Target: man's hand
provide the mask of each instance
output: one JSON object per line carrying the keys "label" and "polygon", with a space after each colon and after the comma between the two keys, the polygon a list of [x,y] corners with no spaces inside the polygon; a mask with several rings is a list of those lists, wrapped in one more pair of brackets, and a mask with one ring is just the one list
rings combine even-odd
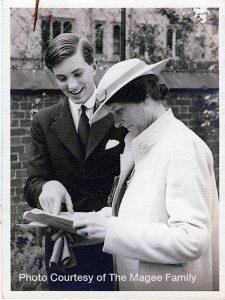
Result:
{"label": "man's hand", "polygon": [[111,208],[105,208],[98,212],[89,213],[85,216],[80,217],[76,219],[73,223],[73,227],[76,231],[77,234],[82,236],[88,239],[95,239],[100,241],[104,241],[108,222],[111,216]]}
{"label": "man's hand", "polygon": [[66,204],[66,207],[69,213],[74,213],[73,207],[70,195],[69,194],[66,189],[59,181],[51,180],[44,184],[42,188],[42,191],[39,197],[39,201],[42,208],[47,212],[56,215],[58,215],[61,210],[61,204],[64,203]]}

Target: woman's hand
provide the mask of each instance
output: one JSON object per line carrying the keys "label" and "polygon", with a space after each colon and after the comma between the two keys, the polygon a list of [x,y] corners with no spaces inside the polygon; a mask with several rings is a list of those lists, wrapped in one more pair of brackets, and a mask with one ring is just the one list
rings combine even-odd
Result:
{"label": "woman's hand", "polygon": [[110,208],[104,208],[101,210],[102,211],[89,213],[85,216],[84,216],[77,218],[76,219],[73,223],[73,228],[75,229],[76,233],[77,234],[88,239],[95,239],[100,241],[104,241],[108,222],[111,216],[111,212]]}

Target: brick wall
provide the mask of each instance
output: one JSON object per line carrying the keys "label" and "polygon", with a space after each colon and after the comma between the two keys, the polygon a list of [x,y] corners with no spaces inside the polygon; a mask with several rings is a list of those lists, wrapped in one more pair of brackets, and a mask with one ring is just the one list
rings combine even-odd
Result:
{"label": "brick wall", "polygon": [[12,224],[19,223],[23,222],[22,216],[24,211],[30,209],[26,202],[23,195],[23,188],[26,181],[28,175],[27,168],[28,161],[29,157],[30,145],[30,128],[32,120],[33,114],[35,110],[49,106],[56,103],[60,100],[62,96],[59,92],[55,93],[51,93],[51,92],[47,94],[38,92],[36,93],[30,93],[27,95],[12,95],[17,93],[13,91],[11,98],[11,216]]}
{"label": "brick wall", "polygon": [[[30,92],[25,95],[17,95],[13,90],[11,98],[11,208],[12,224],[23,222],[22,218],[23,212],[29,208],[23,196],[23,187],[27,177],[27,162],[29,157],[30,141],[30,127],[33,113],[37,109],[49,106],[57,102],[62,98],[62,94],[57,91],[45,92]],[[189,91],[181,90],[175,90],[170,92],[167,98],[168,106],[172,107],[173,111],[177,118],[184,122],[189,127],[202,137],[212,150],[214,157],[216,179],[218,183],[219,166],[218,150],[218,127],[214,131],[210,130],[200,131],[198,116],[199,111],[202,109],[200,105],[204,92]]]}
{"label": "brick wall", "polygon": [[167,99],[167,103],[169,107],[171,107],[176,117],[183,122],[206,142],[212,152],[214,160],[214,168],[216,179],[217,187],[219,187],[219,127],[211,128],[202,128],[199,118],[199,114],[205,109],[204,104],[204,96],[210,92],[197,91],[199,92],[193,91],[180,91],[178,92],[171,92]]}

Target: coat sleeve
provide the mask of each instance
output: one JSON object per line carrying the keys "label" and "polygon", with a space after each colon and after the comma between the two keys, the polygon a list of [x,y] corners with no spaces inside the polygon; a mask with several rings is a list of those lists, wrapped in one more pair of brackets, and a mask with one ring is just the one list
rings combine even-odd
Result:
{"label": "coat sleeve", "polygon": [[191,143],[183,144],[172,153],[166,170],[165,195],[165,205],[168,216],[168,223],[149,223],[149,224],[125,220],[119,217],[112,217],[108,225],[106,235],[104,246],[104,251],[134,259],[148,262],[166,264],[177,264],[184,263],[199,258],[210,245],[210,241],[212,229],[211,218],[212,205],[213,201],[217,201],[217,196],[215,193],[215,186],[212,155],[207,146],[200,141]]}
{"label": "coat sleeve", "polygon": [[37,115],[35,115],[31,127],[31,145],[30,158],[28,164],[28,172],[29,176],[25,184],[24,190],[24,194],[26,199],[28,203],[31,207],[39,207],[39,196],[42,190],[42,187],[47,181],[55,179],[54,172],[51,161],[44,133],[42,129]]}

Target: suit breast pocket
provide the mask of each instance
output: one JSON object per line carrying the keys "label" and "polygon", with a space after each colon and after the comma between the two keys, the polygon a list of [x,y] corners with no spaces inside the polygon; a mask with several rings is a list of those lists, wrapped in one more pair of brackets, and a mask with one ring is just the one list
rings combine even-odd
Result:
{"label": "suit breast pocket", "polygon": [[118,145],[112,147],[108,149],[105,149],[104,151],[104,155],[113,155],[120,154],[122,153],[124,148],[122,144],[123,143],[121,143],[117,144]]}
{"label": "suit breast pocket", "polygon": [[118,145],[118,146],[105,150],[103,154],[105,157],[118,156],[120,156],[121,153],[123,153],[123,149],[122,147]]}

